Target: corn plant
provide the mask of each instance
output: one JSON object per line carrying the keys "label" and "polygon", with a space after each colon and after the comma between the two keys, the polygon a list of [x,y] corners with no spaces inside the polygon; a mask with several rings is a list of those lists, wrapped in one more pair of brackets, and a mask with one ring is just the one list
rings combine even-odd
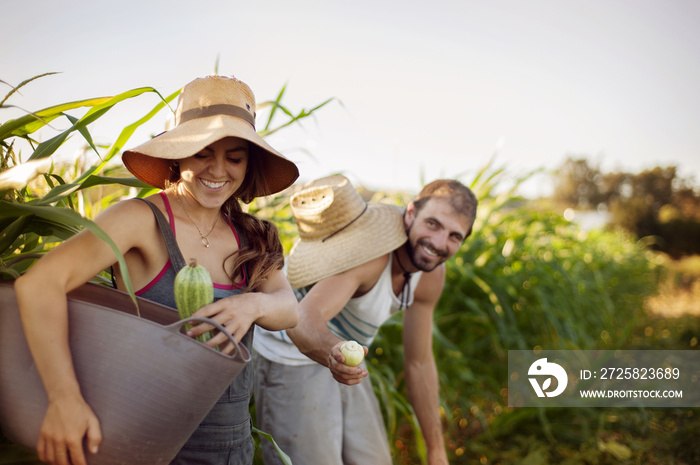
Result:
{"label": "corn plant", "polygon": [[[135,301],[134,294],[123,257],[110,237],[91,220],[96,213],[122,198],[135,195],[142,197],[154,192],[153,188],[130,176],[121,164],[109,163],[120,153],[137,129],[167,107],[179,94],[179,90],[164,97],[153,87],[142,87],[106,97],[92,98],[52,106],[0,123],[0,279],[14,279],[26,271],[33,261],[57,244],[84,229],[88,229],[111,246],[120,267],[127,289]],[[156,94],[160,101],[133,123],[122,129],[113,142],[107,146],[96,144],[90,132],[91,125],[107,114],[110,109],[124,101],[137,98],[147,94]],[[281,103],[286,91],[286,84],[273,100],[261,102],[258,108],[270,110],[260,135],[266,136],[291,125],[298,124],[335,99],[331,98],[311,108],[294,112]],[[257,201],[250,206],[252,212],[260,211],[261,216],[277,219],[281,227],[286,249],[290,248],[291,218],[286,199],[282,194],[272,198]],[[88,150],[98,154],[98,163],[83,167],[77,158],[72,166],[56,166],[52,161],[52,155],[59,153],[65,141],[74,136],[82,137]],[[4,444],[0,433],[0,463],[38,463],[34,455]],[[68,127],[42,142],[37,141],[37,132],[54,129],[49,123],[67,120]],[[12,107],[8,102],[13,94],[36,79],[46,77],[54,73],[46,73],[27,80],[10,90],[0,103],[0,109]],[[19,145],[27,145],[31,153],[24,161]],[[265,432],[256,431],[264,438],[272,440]],[[71,114],[82,109],[84,113],[81,117]],[[104,278],[97,276],[94,281],[105,282]],[[285,119],[278,123],[280,115]]]}
{"label": "corn plant", "polygon": [[[136,129],[151,118],[170,101],[176,97],[176,92],[164,99],[154,88],[144,87],[127,91],[113,96],[88,99],[52,106],[3,123],[0,127],[0,157],[4,170],[0,176],[0,263],[4,264],[0,269],[0,273],[16,278],[29,264],[12,260],[18,265],[6,266],[10,259],[25,256],[33,257],[46,251],[52,243],[63,241],[83,228],[88,229],[110,245],[121,268],[128,291],[134,297],[123,257],[114,243],[96,224],[76,211],[77,194],[82,190],[101,185],[120,185],[143,188],[148,186],[132,178],[113,178],[99,175],[107,164],[122,148]],[[104,156],[98,151],[88,127],[102,117],[117,104],[148,93],[157,93],[161,101],[143,117],[123,129]],[[78,175],[76,179],[68,181],[56,173],[50,157],[60,148],[67,139],[77,133],[83,137],[88,145],[97,153],[101,161]],[[68,122],[69,128],[40,143],[32,136],[52,122],[65,118]],[[16,140],[24,140],[33,151],[26,161],[22,162],[20,153],[15,151]],[[33,189],[29,184],[41,175],[45,182],[45,189]],[[3,102],[3,107],[11,94],[34,79],[32,78],[13,88]],[[88,108],[82,117],[73,116],[68,112]]]}

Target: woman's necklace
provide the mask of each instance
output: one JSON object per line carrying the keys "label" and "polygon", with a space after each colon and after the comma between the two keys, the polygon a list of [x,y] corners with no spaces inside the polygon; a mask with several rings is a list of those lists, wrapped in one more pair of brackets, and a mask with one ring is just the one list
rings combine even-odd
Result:
{"label": "woman's necklace", "polygon": [[201,241],[206,248],[210,248],[210,243],[208,237],[214,229],[218,221],[220,214],[217,214],[215,219],[209,232],[205,236],[199,227],[195,222],[185,207],[180,197],[179,193],[176,193],[175,195],[178,202],[188,218],[195,227],[199,233],[201,237]]}

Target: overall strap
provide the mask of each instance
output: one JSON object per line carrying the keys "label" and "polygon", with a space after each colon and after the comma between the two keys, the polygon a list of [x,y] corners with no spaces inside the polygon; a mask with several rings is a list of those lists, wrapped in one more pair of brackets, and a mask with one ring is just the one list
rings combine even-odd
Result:
{"label": "overall strap", "polygon": [[147,203],[153,212],[164,239],[171,263],[176,273],[186,265],[185,260],[178,246],[170,224],[162,213],[154,204],[147,200],[142,198],[137,199]]}

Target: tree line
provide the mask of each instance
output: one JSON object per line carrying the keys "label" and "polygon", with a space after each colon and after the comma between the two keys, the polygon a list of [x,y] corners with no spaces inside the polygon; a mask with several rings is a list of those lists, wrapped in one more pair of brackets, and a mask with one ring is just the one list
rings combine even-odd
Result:
{"label": "tree line", "polygon": [[610,213],[610,226],[623,228],[641,238],[648,238],[653,248],[666,253],[675,258],[687,255],[700,253],[700,189],[694,185],[692,180],[680,177],[677,166],[656,167],[637,173],[620,171],[606,172],[586,158],[568,157],[556,171],[553,198],[559,205],[572,208],[605,210]]}

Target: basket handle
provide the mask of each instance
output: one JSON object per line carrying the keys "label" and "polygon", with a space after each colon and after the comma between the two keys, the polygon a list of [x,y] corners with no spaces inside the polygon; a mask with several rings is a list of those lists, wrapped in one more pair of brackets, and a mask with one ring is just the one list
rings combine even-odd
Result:
{"label": "basket handle", "polygon": [[[184,324],[194,321],[202,323],[206,323],[211,325],[224,334],[235,347],[235,351],[233,355],[227,356],[236,360],[247,363],[251,360],[250,352],[243,346],[237,342],[224,326],[213,320],[205,317],[187,317],[164,327],[173,332],[179,333],[180,327]],[[244,353],[243,349],[246,349]]]}

